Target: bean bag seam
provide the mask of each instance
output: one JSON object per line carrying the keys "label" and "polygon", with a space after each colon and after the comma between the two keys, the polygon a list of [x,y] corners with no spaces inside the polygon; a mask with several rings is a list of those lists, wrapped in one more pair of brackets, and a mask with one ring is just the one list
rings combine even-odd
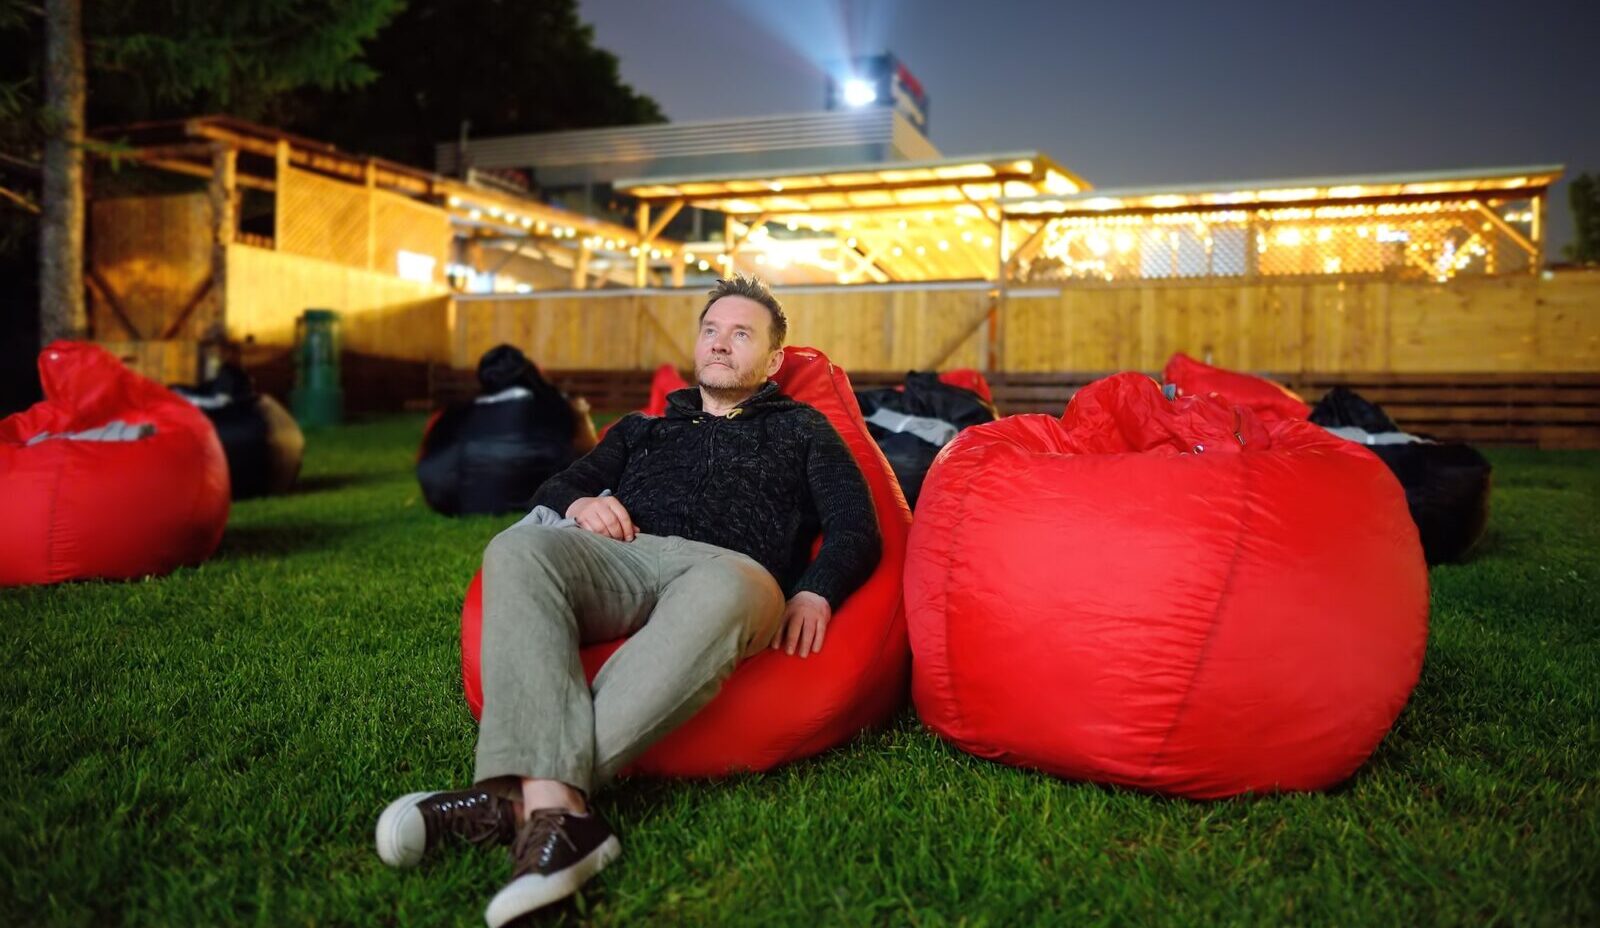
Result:
{"label": "bean bag seam", "polygon": [[967,524],[967,517],[973,493],[962,493],[958,519],[952,527],[946,548],[945,579],[941,620],[944,627],[944,634],[941,639],[944,647],[943,665],[947,690],[950,694],[949,709],[953,730],[964,732],[963,737],[970,737],[970,733],[965,728],[960,708],[963,703],[957,694],[957,676],[952,665],[954,651],[950,642],[950,610],[951,592],[954,585],[957,530]]}
{"label": "bean bag seam", "polygon": [[[50,503],[46,510],[46,582],[51,583],[60,582],[68,577],[58,577],[52,566],[58,563],[56,559],[57,529],[57,511],[59,503],[61,485],[67,469],[63,461],[62,466],[56,467],[52,483]],[[63,447],[57,452],[64,454],[67,449]]]}
{"label": "bean bag seam", "polygon": [[1167,749],[1191,702],[1200,674],[1204,668],[1219,628],[1222,610],[1234,589],[1237,571],[1243,553],[1250,508],[1247,503],[1250,494],[1253,472],[1248,460],[1241,460],[1240,523],[1235,533],[1235,545],[1229,563],[1225,581],[1212,612],[1206,638],[1196,659],[1194,668],[1169,728],[1147,767],[1145,777],[1150,779],[1162,762]]}

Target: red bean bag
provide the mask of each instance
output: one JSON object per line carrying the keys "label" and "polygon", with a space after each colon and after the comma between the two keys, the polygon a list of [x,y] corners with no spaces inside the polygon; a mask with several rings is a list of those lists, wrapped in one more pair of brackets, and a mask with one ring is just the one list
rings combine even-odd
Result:
{"label": "red bean bag", "polygon": [[[820,409],[839,431],[863,470],[876,508],[883,540],[883,554],[878,568],[833,616],[823,650],[805,659],[767,650],[741,664],[710,704],[643,755],[628,773],[666,776],[717,776],[743,770],[760,771],[814,754],[848,741],[863,729],[884,722],[904,703],[910,657],[899,590],[910,514],[886,460],[868,434],[846,374],[813,349],[790,347],[775,379],[787,395]],[[470,585],[462,614],[462,668],[467,701],[474,717],[481,717],[481,574]],[[583,648],[581,656],[590,681],[603,663],[624,642],[618,641]]]}
{"label": "red bean bag", "polygon": [[1083,388],[1061,417],[1021,415],[967,430],[948,446],[928,476],[908,545],[905,596],[913,654],[913,697],[925,724],[969,753],[1069,777],[1207,799],[1254,791],[1322,789],[1341,782],[1363,763],[1392,725],[1418,678],[1426,642],[1429,584],[1419,539],[1399,486],[1376,456],[1305,421],[1263,421],[1249,410],[1200,395],[1168,401],[1154,380],[1122,373]]}
{"label": "red bean bag", "polygon": [[656,371],[653,377],[650,396],[646,405],[641,411],[650,416],[664,416],[667,409],[667,395],[690,385],[671,364],[662,364]]}
{"label": "red bean bag", "polygon": [[221,539],[231,503],[228,468],[218,436],[203,412],[165,387],[131,372],[105,350],[92,344],[56,341],[41,353],[38,364],[45,400],[0,422],[0,585],[41,584],[88,578],[122,579],[169,572],[180,565],[199,563],[211,555]]}
{"label": "red bean bag", "polygon": [[948,385],[967,390],[976,394],[986,403],[993,405],[992,390],[980,371],[972,369],[956,369],[938,373],[939,380]]}
{"label": "red bean bag", "polygon": [[1310,408],[1299,395],[1268,379],[1205,364],[1180,352],[1172,355],[1163,371],[1164,381],[1178,385],[1182,394],[1204,396],[1215,393],[1230,403],[1249,407],[1261,418],[1297,419],[1304,420],[1309,416]]}

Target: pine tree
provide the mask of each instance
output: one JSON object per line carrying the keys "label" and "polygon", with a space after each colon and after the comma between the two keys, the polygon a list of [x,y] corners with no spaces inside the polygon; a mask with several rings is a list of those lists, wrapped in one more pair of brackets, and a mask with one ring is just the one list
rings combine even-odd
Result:
{"label": "pine tree", "polygon": [[1574,222],[1575,232],[1573,241],[1566,246],[1566,255],[1570,261],[1582,264],[1600,264],[1600,180],[1586,172],[1571,180],[1568,194]]}
{"label": "pine tree", "polygon": [[352,94],[310,90],[285,101],[284,124],[309,137],[331,141],[347,149],[379,155],[428,169],[433,167],[435,145],[457,139],[465,124],[474,137],[659,122],[665,118],[655,101],[621,82],[616,56],[595,46],[593,30],[579,18],[576,0],[409,0],[406,10],[369,46],[367,60],[380,76]]}
{"label": "pine tree", "polygon": [[[82,168],[88,125],[108,125],[222,110],[246,117],[261,116],[288,93],[304,87],[343,92],[371,80],[376,73],[361,60],[362,48],[403,6],[403,0],[85,0],[47,0],[42,10],[19,0],[0,0],[0,123],[0,153],[22,163],[39,162],[40,341],[84,335],[82,263],[83,215]],[[35,206],[27,194],[3,186],[10,212],[26,212]]]}

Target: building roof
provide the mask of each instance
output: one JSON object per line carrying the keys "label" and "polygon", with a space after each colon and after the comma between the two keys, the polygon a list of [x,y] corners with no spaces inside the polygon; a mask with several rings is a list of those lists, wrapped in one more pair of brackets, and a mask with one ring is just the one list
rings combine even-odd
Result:
{"label": "building roof", "polygon": [[1565,168],[1560,164],[1529,166],[1223,182],[1210,184],[1101,189],[1062,196],[1028,196],[1007,198],[1001,201],[1007,216],[1080,215],[1120,211],[1147,211],[1233,209],[1328,201],[1361,201],[1401,198],[1479,196],[1535,193],[1558,180]]}
{"label": "building roof", "polygon": [[1026,151],[899,162],[885,162],[797,169],[780,173],[756,172],[627,179],[617,181],[614,188],[646,201],[677,202],[738,216],[843,213],[868,210],[915,210],[994,201],[1004,197],[1072,194],[1089,188],[1087,182],[1038,151]]}
{"label": "building roof", "polygon": [[[464,147],[455,141],[436,145],[436,165],[443,173],[457,173],[463,149],[471,165],[481,169],[566,167],[610,163],[651,162],[666,159],[712,159],[728,155],[894,143],[898,123],[907,123],[899,131],[910,128],[904,117],[885,107],[707,121],[663,123],[516,135],[467,140]],[[933,150],[926,142],[919,150]]]}

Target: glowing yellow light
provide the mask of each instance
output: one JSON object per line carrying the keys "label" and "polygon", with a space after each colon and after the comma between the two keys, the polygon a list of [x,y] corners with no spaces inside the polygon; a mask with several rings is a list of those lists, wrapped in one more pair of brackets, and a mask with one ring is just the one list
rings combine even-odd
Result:
{"label": "glowing yellow light", "polygon": [[710,266],[708,262],[704,260],[700,260],[697,264],[698,270],[704,271],[708,270]]}
{"label": "glowing yellow light", "polygon": [[501,210],[497,207],[491,207],[489,210],[489,214],[493,217],[499,217],[501,214]]}
{"label": "glowing yellow light", "polygon": [[907,221],[902,218],[897,223],[899,229],[904,230],[907,228]]}
{"label": "glowing yellow light", "polygon": [[916,247],[915,252],[918,256],[922,256],[926,254],[926,248],[920,245]]}
{"label": "glowing yellow light", "polygon": [[857,238],[851,237],[846,240],[846,247],[853,249],[857,246]]}
{"label": "glowing yellow light", "polygon": [[1340,271],[1341,267],[1341,259],[1337,257],[1329,257],[1324,262],[1324,273],[1336,273]]}
{"label": "glowing yellow light", "polygon": [[636,246],[629,248],[629,255],[633,257],[637,257],[640,253],[640,249]]}
{"label": "glowing yellow light", "polygon": [[1365,238],[1369,237],[1370,231],[1367,226],[1361,226],[1356,229],[1358,237]]}
{"label": "glowing yellow light", "polygon": [[1276,234],[1276,240],[1279,245],[1296,246],[1301,244],[1302,238],[1300,230],[1296,229],[1281,229]]}
{"label": "glowing yellow light", "polygon": [[791,219],[786,224],[786,228],[790,231],[796,231],[798,228],[798,221]]}
{"label": "glowing yellow light", "polygon": [[757,254],[755,257],[755,263],[759,265],[764,265],[767,259],[765,254]]}
{"label": "glowing yellow light", "polygon": [[521,224],[525,229],[529,228],[533,225],[533,221],[531,217],[525,217],[527,216],[521,218]]}
{"label": "glowing yellow light", "polygon": [[994,240],[992,236],[985,236],[982,240],[982,245],[987,248],[992,246],[994,244]]}
{"label": "glowing yellow light", "polygon": [[944,251],[948,251],[950,246],[949,242],[946,240],[940,240],[938,243],[938,248]]}
{"label": "glowing yellow light", "polygon": [[469,210],[469,218],[473,220],[477,220],[481,218],[482,214],[480,210],[476,209]]}
{"label": "glowing yellow light", "polygon": [[841,223],[842,228],[846,230],[851,230],[853,227],[853,223],[851,220],[847,219]]}
{"label": "glowing yellow light", "polygon": [[662,256],[660,249],[651,249],[649,254],[652,259],[658,259]]}
{"label": "glowing yellow light", "polygon": [[693,253],[686,251],[683,256],[686,263],[694,263],[696,259]]}
{"label": "glowing yellow light", "polygon": [[963,242],[969,243],[973,241],[973,234],[969,231],[963,231],[961,234],[961,238]]}
{"label": "glowing yellow light", "polygon": [[461,205],[461,198],[453,195],[448,198],[448,202],[451,207],[457,207]]}
{"label": "glowing yellow light", "polygon": [[892,256],[898,257],[902,255],[904,250],[899,246],[895,246],[892,250]]}

